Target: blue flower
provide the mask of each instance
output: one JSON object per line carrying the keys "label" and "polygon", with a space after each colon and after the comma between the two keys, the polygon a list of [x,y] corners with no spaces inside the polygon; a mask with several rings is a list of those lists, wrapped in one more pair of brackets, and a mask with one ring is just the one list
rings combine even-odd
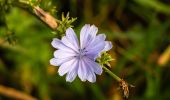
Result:
{"label": "blue flower", "polygon": [[91,27],[89,24],[85,24],[81,30],[80,35],[80,44],[74,31],[72,28],[68,28],[66,31],[66,36],[62,37],[62,39],[60,40],[56,38],[53,39],[52,43],[51,43],[53,47],[57,49],[54,53],[54,59],[53,57],[50,61],[50,64],[56,66],[60,66],[58,70],[59,75],[62,76],[66,74],[66,81],[71,82],[75,79],[77,75],[82,80],[80,81],[84,81],[88,80],[90,82],[95,82],[96,80],[96,76],[95,74],[101,75],[102,71],[103,71],[101,66],[97,63],[95,62],[96,58],[100,57],[101,52],[110,50],[112,47],[112,43],[108,41],[105,41],[106,36],[104,35],[106,34],[100,34],[96,36],[98,29],[97,27],[93,25]]}

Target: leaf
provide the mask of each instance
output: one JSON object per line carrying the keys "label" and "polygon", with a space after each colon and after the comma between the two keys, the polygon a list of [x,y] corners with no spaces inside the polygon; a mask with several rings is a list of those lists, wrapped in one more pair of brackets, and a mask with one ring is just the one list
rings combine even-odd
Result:
{"label": "leaf", "polygon": [[170,14],[170,9],[169,11],[170,7],[170,6],[163,3],[157,0],[134,0],[135,2],[145,7],[148,7],[153,9],[159,12],[166,13],[166,14]]}

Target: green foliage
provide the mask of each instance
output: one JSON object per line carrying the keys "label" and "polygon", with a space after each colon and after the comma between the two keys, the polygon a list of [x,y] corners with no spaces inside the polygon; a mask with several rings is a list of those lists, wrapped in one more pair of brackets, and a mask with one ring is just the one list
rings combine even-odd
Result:
{"label": "green foliage", "polygon": [[60,24],[59,25],[57,29],[59,33],[59,37],[61,37],[65,35],[65,30],[70,27],[74,27],[71,25],[77,18],[71,18],[70,20],[69,14],[68,12],[65,18],[64,13],[62,13],[61,20],[62,21],[58,20],[56,21]]}

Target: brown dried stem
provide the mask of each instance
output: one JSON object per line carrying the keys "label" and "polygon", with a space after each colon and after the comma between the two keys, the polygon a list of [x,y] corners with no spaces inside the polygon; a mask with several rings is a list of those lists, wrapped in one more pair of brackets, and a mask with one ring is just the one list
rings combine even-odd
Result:
{"label": "brown dried stem", "polygon": [[121,89],[122,90],[125,97],[126,98],[130,97],[129,96],[129,86],[127,82],[125,82],[122,78],[120,82],[119,80],[119,85]]}
{"label": "brown dried stem", "polygon": [[37,99],[27,94],[20,91],[13,89],[15,88],[6,87],[2,85],[0,85],[0,94],[4,95],[8,97],[10,97],[14,99],[15,99],[19,100],[17,99],[22,100],[37,100]]}
{"label": "brown dried stem", "polygon": [[51,29],[56,30],[58,26],[58,25],[55,18],[53,16],[46,12],[38,6],[34,6],[36,7],[33,7],[33,10],[36,16],[49,26]]}
{"label": "brown dried stem", "polygon": [[[13,2],[12,1],[12,5],[20,8],[25,10],[39,19],[43,22],[50,28],[53,30],[57,30],[58,24],[56,21],[58,19],[56,19],[49,13],[45,11],[41,8],[38,6],[33,6],[28,3],[24,2],[19,1],[21,0],[17,0]],[[30,9],[31,7],[31,11]]]}

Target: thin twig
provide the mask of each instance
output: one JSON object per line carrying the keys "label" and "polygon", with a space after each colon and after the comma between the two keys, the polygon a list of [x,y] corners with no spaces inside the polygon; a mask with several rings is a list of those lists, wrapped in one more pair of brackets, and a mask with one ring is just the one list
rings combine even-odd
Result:
{"label": "thin twig", "polygon": [[53,30],[57,30],[58,25],[57,20],[56,18],[55,18],[47,12],[43,10],[43,9],[38,6],[32,6],[27,3],[21,2],[18,0],[13,2],[12,1],[12,5],[17,7],[20,8],[24,9],[25,10],[31,14],[35,16],[43,22],[50,28]]}
{"label": "thin twig", "polygon": [[55,18],[53,16],[46,12],[38,6],[34,6],[36,7],[33,7],[33,10],[37,17],[38,17],[51,28],[54,30],[56,30],[58,26],[58,25]]}

